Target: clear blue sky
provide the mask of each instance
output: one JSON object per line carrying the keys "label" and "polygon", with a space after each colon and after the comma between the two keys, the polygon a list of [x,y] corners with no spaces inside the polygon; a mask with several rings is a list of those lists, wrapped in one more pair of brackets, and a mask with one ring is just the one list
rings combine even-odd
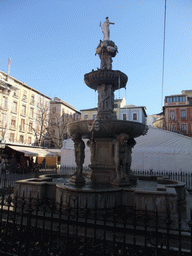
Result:
{"label": "clear blue sky", "polygon": [[[95,56],[95,49],[103,37],[99,23],[104,22],[107,15],[110,21],[116,23],[111,27],[111,38],[118,47],[119,52],[113,60],[113,69],[126,73],[129,78],[126,91],[122,89],[115,94],[116,98],[126,97],[127,103],[147,107],[147,114],[153,114],[161,112],[163,41],[164,13],[164,0],[129,0],[125,1],[111,0],[37,0],[0,0],[0,70],[7,72],[8,58],[11,58],[11,66],[10,75],[49,96],[53,98],[57,96],[72,105],[78,110],[97,106],[97,94],[84,84],[84,74],[100,66],[99,56]],[[164,96],[174,94],[180,94],[182,90],[192,90],[192,0],[167,0],[167,13],[165,59],[164,92]]]}

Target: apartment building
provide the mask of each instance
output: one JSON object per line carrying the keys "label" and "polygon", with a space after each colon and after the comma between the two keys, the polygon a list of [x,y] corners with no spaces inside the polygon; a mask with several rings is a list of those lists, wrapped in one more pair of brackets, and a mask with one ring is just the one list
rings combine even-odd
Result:
{"label": "apartment building", "polygon": [[51,143],[50,147],[60,148],[62,147],[62,143],[65,138],[66,138],[67,134],[67,124],[70,122],[80,120],[81,114],[81,113],[74,108],[74,107],[62,100],[57,97],[55,97],[50,103],[50,118],[48,134],[49,139]]}
{"label": "apartment building", "polygon": [[192,136],[192,90],[184,90],[180,93],[182,94],[166,96],[164,101],[164,105],[163,109],[165,118],[165,129],[172,131],[181,133],[188,136]]}
{"label": "apartment building", "polygon": [[51,98],[34,89],[22,82],[12,77],[1,71],[0,72],[0,138],[1,142],[12,144],[40,145],[44,135],[46,132],[46,128],[48,124],[49,118],[50,104]]}

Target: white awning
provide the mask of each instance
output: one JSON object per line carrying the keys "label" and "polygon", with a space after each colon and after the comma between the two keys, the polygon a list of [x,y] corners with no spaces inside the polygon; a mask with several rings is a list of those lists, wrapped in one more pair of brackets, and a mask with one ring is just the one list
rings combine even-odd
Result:
{"label": "white awning", "polygon": [[60,156],[61,154],[61,150],[59,149],[50,149],[34,148],[30,147],[14,146],[7,146],[10,148],[14,150],[19,152],[24,153],[25,156],[28,157],[36,156],[37,157],[53,157]]}

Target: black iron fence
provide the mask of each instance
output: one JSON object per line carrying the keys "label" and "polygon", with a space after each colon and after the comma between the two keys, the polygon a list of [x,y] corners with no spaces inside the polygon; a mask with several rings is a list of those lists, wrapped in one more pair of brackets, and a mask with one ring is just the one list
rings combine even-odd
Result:
{"label": "black iron fence", "polygon": [[39,175],[48,174],[55,174],[57,173],[57,169],[55,168],[51,169],[41,169],[36,172],[20,173],[13,173],[9,172],[1,174],[0,177],[0,188],[9,188],[14,187],[14,185],[15,181],[20,180],[26,179],[39,177]]}
{"label": "black iron fence", "polygon": [[17,180],[27,179],[35,177],[35,173],[27,173],[21,174],[13,173],[7,174],[9,173],[5,174],[5,173],[0,175],[0,188],[9,188],[14,186],[14,182]]}
{"label": "black iron fence", "polygon": [[[74,166],[61,166],[60,169],[60,173],[63,174],[72,174],[76,171],[76,167]],[[86,173],[90,172],[91,169],[87,166],[84,166],[83,168],[83,172]]]}
{"label": "black iron fence", "polygon": [[[0,201],[0,255],[74,255],[88,255],[135,255],[158,255],[176,256],[179,255],[191,255],[192,251],[192,223],[191,218],[183,223],[182,215],[179,209],[177,216],[171,216],[168,205],[166,216],[162,216],[157,209],[153,214],[147,211],[147,206],[145,211],[139,212],[134,208],[123,207],[119,206],[111,209],[98,209],[96,204],[94,209],[80,209],[78,206],[78,197],[69,198],[68,206],[64,206],[61,199],[58,205],[54,200],[48,201],[37,199],[26,199],[24,193],[22,198],[14,198],[10,195],[3,194]],[[74,207],[69,206],[71,205],[71,199]]]}
{"label": "black iron fence", "polygon": [[185,183],[188,190],[192,190],[192,170],[191,172],[187,171],[178,171],[160,170],[154,170],[150,169],[152,170],[133,170],[133,172],[135,175],[142,176],[161,176],[165,178],[168,178],[177,181],[181,181]]}

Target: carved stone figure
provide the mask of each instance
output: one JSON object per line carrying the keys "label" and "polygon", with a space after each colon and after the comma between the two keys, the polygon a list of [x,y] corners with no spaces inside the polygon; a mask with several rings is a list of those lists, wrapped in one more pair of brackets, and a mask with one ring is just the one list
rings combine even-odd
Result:
{"label": "carved stone figure", "polygon": [[121,179],[122,178],[126,176],[126,164],[127,160],[126,157],[127,145],[127,141],[129,137],[127,134],[121,133],[123,134],[119,134],[115,143],[115,156],[114,158],[116,166],[116,174],[117,178]]}
{"label": "carved stone figure", "polygon": [[99,95],[98,102],[99,100],[98,104],[99,106],[99,110],[107,111],[108,110],[111,108],[110,103],[110,97],[111,99],[110,91],[109,91],[107,86],[106,85],[102,85],[99,89],[98,91]]}
{"label": "carved stone figure", "polygon": [[125,179],[129,178],[130,172],[131,163],[132,159],[131,155],[132,151],[132,149],[136,143],[134,139],[130,138],[130,140],[128,135],[124,133],[120,133],[122,134],[119,134],[115,143],[115,158],[114,156],[116,167],[116,174],[117,178],[121,179],[125,178]]}
{"label": "carved stone figure", "polygon": [[113,23],[109,22],[109,20],[107,16],[106,19],[102,26],[102,31],[104,35],[103,40],[103,41],[106,40],[110,40],[110,34],[109,25],[112,25],[110,24],[114,25],[116,23]]}
{"label": "carved stone figure", "polygon": [[126,164],[126,175],[129,176],[130,176],[131,172],[131,171],[130,167],[131,169],[132,155],[131,157],[132,152],[132,148],[136,145],[136,141],[132,138],[129,138],[127,141],[127,150],[126,159],[127,157]]}
{"label": "carved stone figure", "polygon": [[76,175],[82,175],[84,159],[85,157],[85,151],[84,153],[85,148],[85,144],[83,140],[82,140],[80,136],[76,135],[74,135],[72,139],[74,141],[75,155],[75,161],[77,166],[77,170],[75,174]]}

